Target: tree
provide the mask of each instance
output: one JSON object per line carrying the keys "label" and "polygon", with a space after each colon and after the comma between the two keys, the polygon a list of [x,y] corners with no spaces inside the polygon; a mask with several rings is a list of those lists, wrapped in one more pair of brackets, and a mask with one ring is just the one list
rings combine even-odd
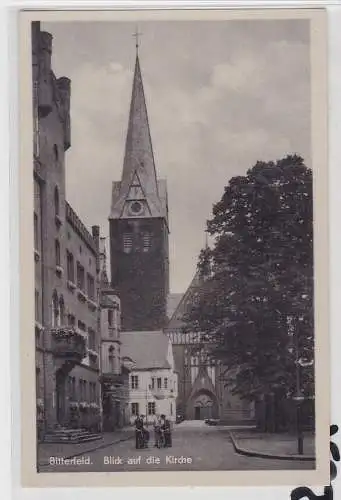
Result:
{"label": "tree", "polygon": [[213,206],[213,218],[207,222],[207,231],[215,239],[214,247],[204,249],[201,253],[198,265],[205,278],[197,290],[195,299],[185,317],[186,330],[201,332],[205,344],[209,344],[210,355],[221,361],[226,368],[227,381],[235,393],[244,398],[256,400],[270,393],[291,398],[297,391],[296,362],[300,364],[300,387],[306,396],[314,395],[314,377],[313,364],[314,356],[313,261],[313,213],[312,172],[305,165],[301,157],[293,154],[275,162],[259,162],[243,176],[231,178],[220,201]]}

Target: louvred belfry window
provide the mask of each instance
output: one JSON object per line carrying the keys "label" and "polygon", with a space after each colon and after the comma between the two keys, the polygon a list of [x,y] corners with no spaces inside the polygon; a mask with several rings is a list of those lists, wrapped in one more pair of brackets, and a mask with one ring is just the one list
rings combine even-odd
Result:
{"label": "louvred belfry window", "polygon": [[123,251],[126,253],[130,253],[132,250],[133,238],[131,233],[124,233],[123,236]]}
{"label": "louvred belfry window", "polygon": [[143,235],[143,250],[144,252],[148,252],[150,250],[151,244],[151,234],[149,232],[145,232]]}

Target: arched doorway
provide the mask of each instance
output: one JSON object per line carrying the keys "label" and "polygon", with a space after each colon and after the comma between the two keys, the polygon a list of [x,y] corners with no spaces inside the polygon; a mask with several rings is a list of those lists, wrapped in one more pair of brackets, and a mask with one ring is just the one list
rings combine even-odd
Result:
{"label": "arched doorway", "polygon": [[217,400],[215,396],[212,392],[203,390],[195,393],[191,399],[190,403],[189,414],[191,419],[198,420],[203,420],[213,418],[218,418],[218,407]]}
{"label": "arched doorway", "polygon": [[65,386],[66,384],[66,378],[65,374],[61,368],[56,371],[56,392],[57,414],[57,421],[60,425],[64,424],[66,413],[66,406],[65,408],[66,400],[65,402],[66,396],[65,392],[66,388]]}

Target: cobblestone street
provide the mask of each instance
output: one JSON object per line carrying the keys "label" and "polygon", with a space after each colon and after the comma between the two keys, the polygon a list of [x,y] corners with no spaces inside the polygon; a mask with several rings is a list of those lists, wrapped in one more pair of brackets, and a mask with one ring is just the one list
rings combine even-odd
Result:
{"label": "cobblestone street", "polygon": [[267,470],[314,469],[314,462],[272,459],[241,456],[235,452],[230,437],[228,428],[207,426],[201,421],[188,421],[175,426],[173,433],[173,447],[159,450],[154,447],[154,437],[152,432],[148,450],[136,450],[134,440],[130,439],[80,455],[76,445],[73,453],[77,455],[78,464],[60,464],[39,466],[40,472],[107,472],[135,470]]}

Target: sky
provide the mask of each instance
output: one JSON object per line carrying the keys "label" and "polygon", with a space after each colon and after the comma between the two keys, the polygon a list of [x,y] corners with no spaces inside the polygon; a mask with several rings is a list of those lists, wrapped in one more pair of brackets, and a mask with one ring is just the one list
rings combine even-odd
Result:
{"label": "sky", "polygon": [[[226,21],[178,21],[140,22],[137,30],[141,32],[139,54],[158,178],[167,178],[170,219],[170,277],[171,293],[184,293],[195,272],[198,254],[205,243],[206,220],[211,218],[213,204],[219,201],[231,177],[244,174],[259,160],[275,160],[292,153],[300,154],[310,167],[310,81],[309,20],[230,20]],[[135,24],[130,22],[55,22],[42,24],[41,28],[53,34],[52,66],[57,77],[66,76],[71,79],[71,147],[66,154],[67,199],[87,226],[100,225],[104,237],[109,235],[109,218],[112,182],[121,178],[135,59]]]}

